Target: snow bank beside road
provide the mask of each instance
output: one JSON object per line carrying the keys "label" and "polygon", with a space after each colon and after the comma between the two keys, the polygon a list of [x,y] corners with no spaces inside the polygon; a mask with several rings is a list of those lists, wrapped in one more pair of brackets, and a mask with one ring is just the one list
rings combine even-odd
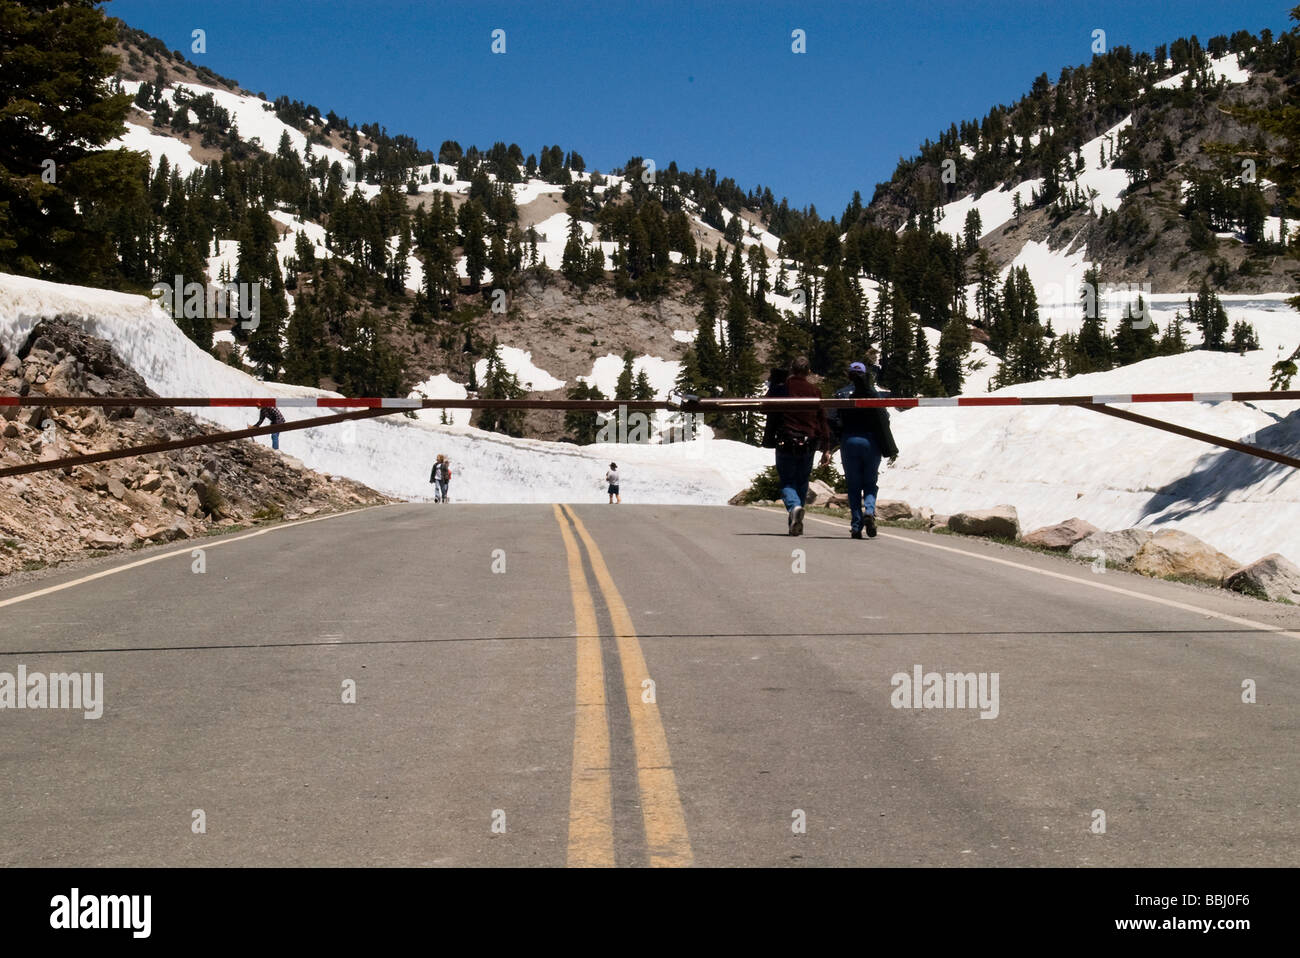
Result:
{"label": "snow bank beside road", "polygon": [[[428,471],[438,452],[454,460],[452,500],[480,502],[605,502],[603,474],[612,458],[624,469],[623,491],[627,501],[684,504],[723,504],[770,461],[771,452],[732,442],[701,442],[654,445],[579,446],[507,437],[462,426],[440,426],[436,411],[412,420],[402,415],[282,434],[281,449],[313,469],[352,478],[386,494],[417,500],[429,498]],[[18,349],[41,318],[61,316],[113,345],[118,354],[161,396],[333,396],[338,394],[308,388],[261,382],[199,350],[148,297],[50,283],[0,273],[0,342],[8,349]],[[192,409],[194,416],[232,430],[250,424],[256,417],[249,409]],[[321,415],[322,411],[287,409],[289,420]],[[425,384],[445,395],[450,382]]]}

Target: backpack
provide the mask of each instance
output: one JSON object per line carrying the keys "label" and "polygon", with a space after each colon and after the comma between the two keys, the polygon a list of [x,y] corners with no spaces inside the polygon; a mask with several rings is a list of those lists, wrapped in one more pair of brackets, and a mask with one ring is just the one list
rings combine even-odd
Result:
{"label": "backpack", "polygon": [[[841,414],[846,411],[838,408],[831,408],[826,411],[828,424],[833,445],[841,445],[843,434],[843,422]],[[851,383],[835,392],[833,398],[838,399],[852,398],[854,388]]]}

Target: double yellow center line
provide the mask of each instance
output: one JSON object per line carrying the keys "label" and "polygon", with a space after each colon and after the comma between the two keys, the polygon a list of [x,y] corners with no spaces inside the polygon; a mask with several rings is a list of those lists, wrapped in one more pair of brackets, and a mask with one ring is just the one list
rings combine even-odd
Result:
{"label": "double yellow center line", "polygon": [[651,867],[686,867],[694,861],[664,729],[656,701],[644,701],[643,682],[650,677],[630,616],[597,545],[571,508],[557,505],[553,508],[565,545],[577,630],[576,716],[571,788],[568,864],[572,866],[614,866],[610,739],[601,645],[593,598],[586,579],[581,553],[569,524],[582,542],[611,620],[621,666],[633,737],[637,783]]}

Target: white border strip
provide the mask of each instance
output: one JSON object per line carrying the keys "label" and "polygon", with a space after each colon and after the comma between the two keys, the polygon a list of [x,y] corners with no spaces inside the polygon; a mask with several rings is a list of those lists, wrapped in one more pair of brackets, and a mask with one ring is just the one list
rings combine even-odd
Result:
{"label": "white border strip", "polygon": [[[204,543],[202,539],[191,540],[191,544],[185,548],[163,553],[57,585],[1,600],[0,609],[32,599],[59,592],[83,584],[177,556],[190,556],[196,548],[210,549],[256,537],[275,531],[355,514],[375,506],[369,507],[271,526],[231,538]],[[0,647],[0,654],[7,654],[4,649]]]}

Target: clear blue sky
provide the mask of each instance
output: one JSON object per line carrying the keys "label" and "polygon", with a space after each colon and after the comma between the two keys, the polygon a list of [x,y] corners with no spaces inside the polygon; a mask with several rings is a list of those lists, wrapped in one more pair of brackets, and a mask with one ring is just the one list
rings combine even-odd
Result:
{"label": "clear blue sky", "polygon": [[[1145,51],[1179,36],[1287,29],[1293,0],[904,0],[806,3],[718,0],[569,0],[505,3],[485,0],[111,0],[104,9],[253,91],[299,99],[359,123],[376,122],[435,151],[445,138],[486,148],[496,140],[518,143],[526,155],[552,143],[580,151],[590,168],[608,170],[636,154],[689,169],[712,167],[747,189],[762,183],[799,208],[814,202],[820,214],[838,216],[857,188],[869,202],[876,183],[889,178],[897,161],[953,122],[981,116],[994,104],[1014,101],[1045,70],[1054,82],[1062,67],[1090,60],[1093,29],[1105,29],[1107,43]],[[190,53],[192,29],[206,30],[207,54]],[[491,33],[506,30],[506,54],[491,53]],[[793,54],[791,32],[805,30],[807,53]]]}

